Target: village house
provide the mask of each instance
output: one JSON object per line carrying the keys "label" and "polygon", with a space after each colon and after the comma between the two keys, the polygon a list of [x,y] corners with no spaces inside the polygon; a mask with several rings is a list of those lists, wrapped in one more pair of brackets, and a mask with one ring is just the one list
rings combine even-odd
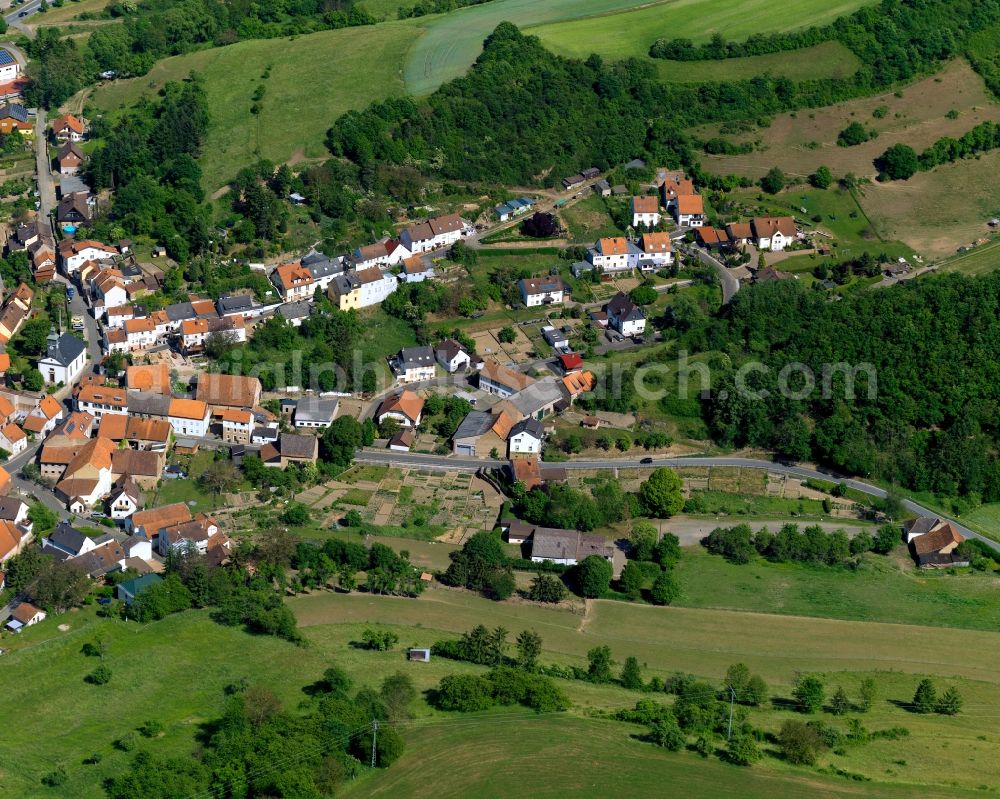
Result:
{"label": "village house", "polygon": [[966,539],[952,524],[942,519],[920,517],[906,522],[903,527],[907,543],[918,567],[923,569],[961,567],[967,567],[970,562],[968,557],[958,553],[958,548]]}
{"label": "village house", "polygon": [[655,195],[648,195],[644,196],[632,196],[631,201],[632,227],[637,227],[651,228],[658,225],[661,218],[659,200]]}
{"label": "village house", "polygon": [[51,431],[63,418],[65,414],[63,407],[52,395],[46,395],[40,400],[38,405],[28,413],[22,424],[22,428],[38,437],[43,437]]}
{"label": "village house", "polygon": [[127,606],[131,606],[142,592],[161,582],[163,578],[159,575],[154,573],[151,573],[123,581],[116,586],[116,598],[121,601]]}
{"label": "village house", "polygon": [[56,160],[58,164],[60,174],[65,175],[75,175],[80,171],[85,157],[83,152],[76,143],[70,141],[62,145],[57,153]]}
{"label": "village house", "polygon": [[222,318],[202,318],[183,321],[180,328],[181,345],[184,352],[189,354],[202,351],[205,347],[206,341],[213,336],[223,336],[232,343],[238,343],[245,342],[247,337],[245,325],[241,317],[224,317]]}
{"label": "village house", "polygon": [[278,266],[272,274],[272,281],[278,290],[279,294],[284,302],[291,302],[310,299],[315,291],[314,282],[310,271],[296,262]]}
{"label": "village house", "polygon": [[108,498],[108,507],[110,518],[117,520],[126,519],[141,509],[144,503],[144,495],[130,476],[125,475],[117,479]]}
{"label": "village house", "polygon": [[33,524],[29,516],[30,509],[28,504],[19,498],[8,496],[0,496],[0,520],[8,522],[21,528],[30,536],[33,532]]}
{"label": "village house", "polygon": [[52,122],[52,131],[57,141],[64,142],[79,142],[84,139],[85,129],[84,124],[79,119],[72,115],[67,114],[59,117]]}
{"label": "village house", "polygon": [[598,240],[594,247],[588,248],[587,257],[588,261],[596,268],[608,273],[621,272],[635,269],[639,264],[640,252],[637,246],[631,241],[623,237],[607,237]]}
{"label": "village house", "polygon": [[132,479],[139,488],[147,490],[155,489],[161,477],[165,464],[165,453],[161,451],[122,449],[115,449],[112,455],[112,477],[114,481],[118,481],[125,477]]}
{"label": "village house", "polygon": [[791,217],[757,217],[750,220],[754,236],[755,246],[762,250],[781,251],[797,239],[797,232],[794,221]]}
{"label": "village house", "polygon": [[318,458],[318,438],[311,435],[302,435],[281,433],[276,443],[265,444],[260,451],[260,458],[265,466],[275,468],[285,468],[292,463],[310,463],[315,464]]}
{"label": "village house", "polygon": [[17,60],[11,52],[4,48],[0,48],[0,84],[6,84],[15,81],[20,73],[20,66]]}
{"label": "village house", "polygon": [[69,385],[76,381],[85,368],[87,351],[85,342],[79,338],[69,334],[56,334],[54,330],[48,335],[46,355],[39,360],[37,367],[46,383]]}
{"label": "village house", "polygon": [[[91,216],[90,197],[89,193],[85,191],[76,191],[69,194],[64,194],[59,201],[56,214],[57,222],[68,232],[72,232],[89,221]],[[67,275],[72,274],[67,271]]]}
{"label": "village house", "polygon": [[129,534],[153,541],[161,530],[191,521],[193,517],[189,507],[183,501],[172,504],[144,510],[136,512],[124,522],[124,528]]}
{"label": "village house", "polygon": [[89,384],[80,388],[75,398],[76,409],[92,416],[99,420],[106,414],[118,414],[125,416],[128,412],[128,397],[125,389]]}
{"label": "village house", "polygon": [[206,402],[211,406],[221,406],[251,409],[259,405],[262,388],[258,378],[245,376],[210,373],[201,373],[198,378],[196,393],[196,399]]}
{"label": "village house", "polygon": [[297,429],[324,429],[330,426],[336,417],[339,406],[339,399],[325,399],[313,397],[306,397],[298,401],[295,408],[293,423]]}
{"label": "village house", "polygon": [[456,214],[451,214],[443,216],[432,218],[423,223],[409,226],[402,231],[399,239],[403,246],[411,253],[415,254],[433,251],[440,248],[449,246],[460,239],[467,224]]}
{"label": "village house", "polygon": [[494,412],[488,411],[471,411],[460,424],[453,436],[452,445],[453,454],[472,457],[485,457],[506,452],[507,440],[516,419],[505,411]]}
{"label": "village house", "polygon": [[395,451],[401,451],[406,452],[410,450],[415,438],[414,428],[403,428],[393,435],[388,442],[388,448]]}
{"label": "village house", "polygon": [[731,246],[736,248],[743,247],[754,239],[751,223],[731,223],[726,226],[726,231],[727,237]]}
{"label": "village house", "polygon": [[387,419],[393,419],[403,427],[416,427],[420,424],[424,404],[424,400],[411,390],[404,390],[384,398],[375,413],[375,423],[380,424]]}
{"label": "village house", "polygon": [[[17,104],[5,104],[0,107],[0,134],[7,136],[16,133],[26,137],[33,135],[34,125],[29,116],[29,112],[24,106]],[[0,49],[0,60],[7,51]],[[0,65],[0,71],[4,67]]]}
{"label": "village house", "polygon": [[20,427],[13,423],[9,423],[0,427],[0,447],[10,453],[11,458],[17,455],[27,449],[27,437],[24,431]]}
{"label": "village house", "polygon": [[593,390],[596,384],[596,379],[591,371],[575,371],[562,377],[562,386],[564,392],[571,403],[574,401],[582,394]]}
{"label": "village house", "polygon": [[398,277],[400,281],[407,283],[421,282],[427,279],[434,278],[436,274],[432,264],[419,255],[415,255],[407,258],[402,262],[402,267]]}
{"label": "village house", "polygon": [[123,327],[125,322],[135,318],[135,308],[129,304],[115,307],[107,307],[105,310],[105,318],[104,325],[106,329],[116,330]]}
{"label": "village house", "polygon": [[169,403],[168,412],[168,420],[176,436],[186,436],[200,438],[208,436],[210,415],[209,407],[206,402],[199,400],[171,398]]}
{"label": "village house", "polygon": [[29,603],[25,602],[21,602],[11,611],[11,615],[6,625],[8,629],[16,633],[20,632],[23,628],[32,626],[45,620],[47,615],[45,611],[40,609]]}
{"label": "village house", "polygon": [[115,248],[95,240],[86,239],[82,240],[65,240],[60,247],[60,255],[62,262],[62,270],[67,276],[71,276],[78,272],[84,263],[91,261],[99,263],[113,260],[118,254]]}
{"label": "village house", "polygon": [[251,443],[252,432],[254,425],[254,418],[251,410],[232,408],[224,408],[218,416],[221,425],[223,442],[247,445]]}
{"label": "village house", "polygon": [[[312,278],[314,291],[326,292],[333,281],[337,276],[342,275],[350,265],[349,259],[342,255],[332,259],[320,253],[312,253],[300,259],[300,264],[308,270]],[[308,299],[311,303],[313,295],[311,294]]]}
{"label": "village house", "polygon": [[640,237],[639,251],[639,267],[643,272],[653,271],[669,265],[673,262],[673,250],[670,235],[665,232],[646,232]]}
{"label": "village house", "polygon": [[620,333],[622,336],[629,337],[640,335],[644,332],[646,323],[645,313],[641,307],[636,305],[624,292],[620,292],[605,305],[604,309],[607,314],[608,326]]}
{"label": "village house", "polygon": [[614,556],[614,545],[601,535],[582,533],[578,531],[536,527],[531,536],[531,561],[541,563],[546,561],[566,565],[574,565],[591,555],[599,556],[611,562]]}
{"label": "village house", "polygon": [[356,269],[361,270],[377,266],[394,266],[403,262],[413,254],[400,240],[388,238],[372,244],[357,248],[352,252],[352,259]]}
{"label": "village house", "polygon": [[331,283],[327,294],[340,310],[358,309],[381,303],[387,297],[395,291],[398,286],[397,277],[389,272],[383,272],[380,268],[375,267],[367,269],[338,275]]}
{"label": "village house", "polygon": [[532,418],[525,418],[513,426],[508,437],[508,452],[509,456],[524,454],[532,454],[537,455],[541,453],[542,445],[544,438],[544,428],[541,422]]}
{"label": "village house", "polygon": [[107,439],[97,438],[89,440],[80,447],[77,453],[66,466],[55,488],[55,493],[71,510],[92,508],[110,492],[113,483],[112,456],[116,449],[114,443]]}
{"label": "village house", "polygon": [[544,305],[561,304],[564,298],[565,287],[560,276],[556,275],[537,278],[527,278],[519,281],[518,285],[522,300],[526,307],[535,307]]}
{"label": "village house", "polygon": [[125,336],[126,348],[128,352],[137,352],[154,346],[159,342],[160,338],[157,333],[155,321],[149,317],[128,319],[122,324]]}
{"label": "village house", "polygon": [[509,401],[517,410],[519,417],[529,417],[541,419],[569,405],[561,387],[561,380],[555,377],[546,377],[535,382],[510,397]]}
{"label": "village house", "polygon": [[702,196],[697,194],[677,196],[673,212],[675,220],[680,227],[700,227],[705,224],[706,218]]}
{"label": "village house", "polygon": [[404,383],[410,383],[431,380],[435,377],[435,357],[433,349],[429,346],[403,348],[391,361],[392,369],[398,380]]}
{"label": "village house", "polygon": [[478,384],[480,389],[503,398],[509,397],[523,390],[535,382],[530,376],[505,367],[492,357],[484,360],[483,366],[478,375]]}
{"label": "village house", "polygon": [[467,369],[471,363],[471,358],[462,345],[453,339],[446,339],[439,342],[435,350],[435,356],[437,361],[446,372],[453,374],[461,370]]}
{"label": "village house", "polygon": [[23,527],[8,519],[0,519],[0,565],[21,553],[32,540],[32,531],[30,525]]}

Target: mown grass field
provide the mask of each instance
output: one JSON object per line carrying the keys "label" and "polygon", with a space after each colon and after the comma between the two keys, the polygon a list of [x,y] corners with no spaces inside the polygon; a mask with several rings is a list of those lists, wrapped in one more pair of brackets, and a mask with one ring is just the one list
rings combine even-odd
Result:
{"label": "mown grass field", "polygon": [[[327,31],[289,39],[276,39],[248,41],[162,60],[146,76],[100,85],[87,100],[89,106],[109,113],[133,103],[143,94],[155,93],[168,81],[184,79],[193,71],[204,78],[212,121],[200,162],[204,171],[203,184],[210,193],[234,177],[236,170],[262,157],[277,162],[323,157],[326,153],[323,142],[326,130],[342,113],[404,91],[400,71],[402,54],[413,37],[413,27],[407,23],[393,22],[372,27]],[[266,87],[260,115],[250,114],[253,92],[262,84]],[[261,80],[267,66],[272,68],[268,80]]]}
{"label": "mown grass field", "polygon": [[404,73],[407,90],[416,96],[429,94],[442,84],[465,73],[482,51],[483,40],[503,21],[512,22],[522,28],[637,7],[642,5],[641,0],[547,0],[543,3],[536,0],[492,0],[487,3],[463,8],[449,14],[420,18],[419,23],[424,32],[413,44],[406,57]]}
{"label": "mown grass field", "polygon": [[835,77],[840,78],[848,77],[856,72],[860,62],[852,52],[838,42],[826,42],[815,46],[795,51],[742,58],[684,62],[660,60],[653,61],[661,78],[670,82],[734,81],[764,74],[787,77],[795,81]]}
{"label": "mown grass field", "polygon": [[601,13],[596,7],[581,19],[555,22],[531,28],[529,32],[540,37],[547,47],[560,54],[583,58],[594,52],[613,59],[647,55],[650,46],[657,38],[688,38],[697,42],[707,41],[714,33],[741,40],[754,33],[787,31],[806,26],[820,25],[847,14],[866,4],[866,0],[838,0],[831,2],[816,0],[792,0],[782,4],[780,14],[776,16],[774,5],[763,0],[744,0],[736,4],[725,0],[687,0],[683,2],[663,2],[651,3],[632,10]]}
{"label": "mown grass field", "polygon": [[677,603],[686,607],[739,609],[749,611],[854,620],[991,630],[1000,629],[1000,609],[995,600],[1000,581],[994,576],[976,573],[956,575],[915,571],[902,549],[891,558],[868,556],[862,568],[854,571],[789,564],[775,564],[760,560],[744,565],[734,565],[697,547],[686,548],[676,571],[683,592]]}
{"label": "mown grass field", "polygon": [[671,755],[626,735],[623,726],[614,722],[570,716],[525,716],[513,714],[472,721],[457,720],[414,726],[407,732],[408,750],[402,759],[387,771],[366,775],[342,792],[344,799],[405,796],[414,799],[520,799],[526,795],[543,799],[562,799],[570,796],[585,799],[631,799],[635,797],[680,796],[692,799],[719,799],[724,796],[745,799],[859,799],[865,797],[937,799],[946,796],[969,796],[973,794],[915,787],[859,784],[842,779],[796,773],[783,769],[740,769],[687,754]]}

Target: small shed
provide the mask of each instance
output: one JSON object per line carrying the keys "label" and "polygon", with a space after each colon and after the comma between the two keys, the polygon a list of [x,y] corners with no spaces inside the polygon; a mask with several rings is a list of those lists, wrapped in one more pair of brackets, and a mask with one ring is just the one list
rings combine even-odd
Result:
{"label": "small shed", "polygon": [[412,648],[408,650],[408,660],[418,662],[429,662],[431,658],[431,650],[428,648]]}

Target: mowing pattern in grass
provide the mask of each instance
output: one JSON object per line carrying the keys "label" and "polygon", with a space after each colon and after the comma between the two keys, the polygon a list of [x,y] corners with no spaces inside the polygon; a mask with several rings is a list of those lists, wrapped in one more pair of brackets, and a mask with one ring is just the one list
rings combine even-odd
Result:
{"label": "mowing pattern in grass", "polygon": [[959,575],[917,573],[909,564],[901,549],[898,557],[866,556],[863,567],[856,571],[796,564],[774,564],[761,560],[745,565],[735,565],[695,548],[688,548],[675,571],[683,589],[679,604],[691,607],[716,608],[737,608],[754,611],[866,621],[891,622],[988,630],[1000,628],[1000,608],[995,600],[995,580],[990,576],[974,573]]}
{"label": "mowing pattern in grass", "polygon": [[782,3],[780,13],[776,15],[774,4],[763,0],[742,0],[738,4],[725,0],[690,0],[682,3],[667,2],[655,3],[634,10],[601,14],[598,8],[587,9],[590,16],[572,21],[556,22],[533,28],[528,32],[541,38],[545,47],[563,55],[585,58],[594,52],[609,58],[622,58],[647,55],[650,45],[658,38],[688,38],[696,42],[705,42],[716,32],[726,37],[741,40],[754,33],[775,33],[826,23],[849,13],[866,4],[865,0],[841,0],[833,2],[818,0],[792,0]]}
{"label": "mowing pattern in grass", "polygon": [[860,64],[859,59],[849,50],[838,42],[826,42],[815,46],[795,51],[742,58],[690,62],[657,60],[656,64],[659,75],[664,81],[686,83],[698,83],[706,81],[732,81],[746,79],[757,75],[768,74],[785,77],[797,81],[827,78],[845,78],[855,74]]}
{"label": "mowing pattern in grass", "polygon": [[[157,92],[166,81],[183,79],[193,71],[203,76],[211,110],[211,124],[201,162],[204,173],[203,185],[210,193],[234,177],[235,170],[262,157],[276,162],[324,156],[323,135],[336,118],[348,110],[362,108],[376,100],[402,93],[403,87],[399,72],[401,55],[414,35],[412,24],[394,22],[372,27],[326,31],[289,40],[278,39],[247,41],[220,48],[214,48],[160,61],[146,76],[104,85],[95,90],[90,101],[97,109],[108,111],[133,103],[142,95]],[[259,84],[265,87],[261,114],[250,115],[251,97]],[[269,79],[262,81],[261,76],[268,65],[272,66]]]}
{"label": "mowing pattern in grass", "polygon": [[522,27],[578,18],[587,15],[632,8],[641,4],[641,0],[548,0],[541,2],[534,0],[491,0],[491,2],[469,7],[441,16],[420,19],[420,26],[426,29],[422,36],[414,43],[406,57],[404,76],[407,90],[414,95],[428,95],[444,82],[463,75],[481,53],[483,40],[504,20]]}

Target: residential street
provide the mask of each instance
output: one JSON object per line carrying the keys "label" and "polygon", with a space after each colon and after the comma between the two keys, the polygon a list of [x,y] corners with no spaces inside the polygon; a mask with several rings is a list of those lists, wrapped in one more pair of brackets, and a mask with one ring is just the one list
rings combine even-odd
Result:
{"label": "residential street", "polygon": [[693,250],[700,261],[704,264],[710,266],[715,270],[719,277],[723,294],[723,305],[728,304],[739,290],[740,284],[738,280],[734,277],[724,265],[708,253],[700,248],[694,246]]}
{"label": "residential street", "polygon": [[40,206],[38,213],[39,219],[50,221],[52,213],[56,206],[55,182],[51,173],[48,153],[46,133],[46,110],[40,107],[36,112],[35,136],[37,184]]}

